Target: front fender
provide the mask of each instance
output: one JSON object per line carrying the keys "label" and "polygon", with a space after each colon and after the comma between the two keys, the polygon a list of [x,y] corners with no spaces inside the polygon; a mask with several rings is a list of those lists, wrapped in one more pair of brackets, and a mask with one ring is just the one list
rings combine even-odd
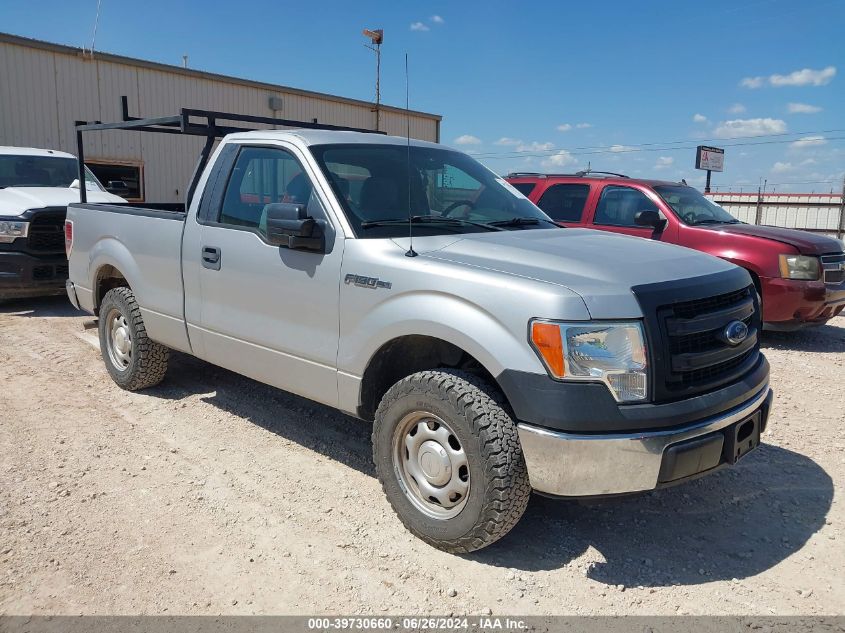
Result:
{"label": "front fender", "polygon": [[506,367],[534,373],[546,373],[528,343],[528,320],[518,325],[505,323],[483,307],[467,299],[435,291],[416,291],[388,298],[369,311],[349,330],[343,331],[345,319],[341,319],[341,333],[338,360],[339,371],[360,377],[377,351],[387,342],[408,335],[430,336],[447,342],[472,355],[492,376],[498,376]]}

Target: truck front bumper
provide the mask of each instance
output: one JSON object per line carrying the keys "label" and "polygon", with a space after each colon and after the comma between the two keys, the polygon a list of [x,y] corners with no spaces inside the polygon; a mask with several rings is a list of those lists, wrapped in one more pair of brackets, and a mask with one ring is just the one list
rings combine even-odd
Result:
{"label": "truck front bumper", "polygon": [[752,397],[741,404],[711,417],[677,427],[644,432],[587,434],[562,432],[519,422],[518,430],[532,488],[541,493],[556,496],[599,496],[644,491],[686,480],[733,463],[758,445],[760,434],[765,429],[773,396],[767,381]]}
{"label": "truck front bumper", "polygon": [[834,284],[821,281],[805,281],[775,278],[761,278],[763,301],[764,330],[791,331],[814,325],[822,325],[845,310],[845,282]]}
{"label": "truck front bumper", "polygon": [[0,295],[3,299],[63,294],[65,287],[65,281],[68,275],[68,264],[65,255],[53,255],[38,257],[25,253],[13,251],[1,251],[0,256]]}

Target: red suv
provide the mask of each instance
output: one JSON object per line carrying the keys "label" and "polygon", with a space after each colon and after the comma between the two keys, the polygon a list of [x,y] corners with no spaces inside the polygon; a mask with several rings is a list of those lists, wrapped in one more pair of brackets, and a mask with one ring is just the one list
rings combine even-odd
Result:
{"label": "red suv", "polygon": [[573,175],[514,173],[506,177],[509,182],[562,226],[598,229],[668,242],[696,249],[729,261],[749,271],[762,297],[763,315],[766,329],[791,330],[804,326],[824,323],[845,309],[845,255],[842,242],[831,237],[798,230],[745,224],[685,183],[635,179],[618,174],[602,172],[580,172]]}

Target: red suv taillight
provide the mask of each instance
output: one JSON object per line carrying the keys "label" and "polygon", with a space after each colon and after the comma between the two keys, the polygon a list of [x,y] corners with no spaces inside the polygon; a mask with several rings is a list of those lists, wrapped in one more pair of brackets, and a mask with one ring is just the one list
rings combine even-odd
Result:
{"label": "red suv taillight", "polygon": [[73,225],[71,221],[67,220],[65,222],[64,228],[65,244],[66,256],[69,257],[71,253],[73,241]]}

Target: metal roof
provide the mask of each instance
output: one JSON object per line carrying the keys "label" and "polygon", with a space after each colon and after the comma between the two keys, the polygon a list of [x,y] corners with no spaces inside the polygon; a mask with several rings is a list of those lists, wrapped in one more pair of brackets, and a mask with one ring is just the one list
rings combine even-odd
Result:
{"label": "metal roof", "polygon": [[[188,68],[113,54],[94,50],[93,59],[146,68],[193,78],[199,78],[305,96],[361,106],[375,107],[375,103],[340,96],[281,85],[224,75]],[[6,43],[80,57],[90,55],[85,49],[0,32],[0,43]],[[415,110],[408,110],[412,114],[441,121],[441,115]],[[404,114],[405,109],[381,104],[380,110]]]}

